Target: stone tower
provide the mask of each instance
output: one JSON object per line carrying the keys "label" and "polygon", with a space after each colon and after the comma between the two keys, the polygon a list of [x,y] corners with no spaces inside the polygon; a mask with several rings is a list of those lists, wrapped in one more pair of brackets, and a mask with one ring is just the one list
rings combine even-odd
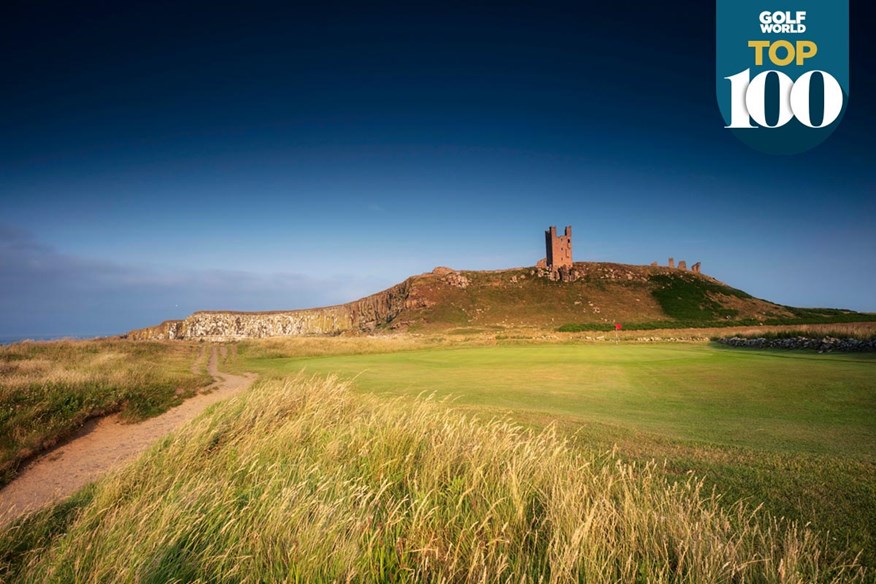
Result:
{"label": "stone tower", "polygon": [[546,263],[548,268],[555,269],[563,267],[572,267],[573,263],[572,257],[571,226],[567,226],[563,235],[559,237],[555,226],[551,226],[545,233],[546,245]]}

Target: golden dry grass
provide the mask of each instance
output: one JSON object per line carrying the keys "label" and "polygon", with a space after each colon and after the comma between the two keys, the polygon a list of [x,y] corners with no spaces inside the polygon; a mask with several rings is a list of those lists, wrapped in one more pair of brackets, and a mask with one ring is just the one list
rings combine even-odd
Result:
{"label": "golden dry grass", "polygon": [[127,419],[136,420],[160,413],[212,379],[202,371],[192,370],[192,364],[201,352],[197,346],[185,343],[135,343],[119,340],[25,342],[0,347],[0,484],[9,481],[20,461],[51,446],[76,430],[89,418],[118,411]]}

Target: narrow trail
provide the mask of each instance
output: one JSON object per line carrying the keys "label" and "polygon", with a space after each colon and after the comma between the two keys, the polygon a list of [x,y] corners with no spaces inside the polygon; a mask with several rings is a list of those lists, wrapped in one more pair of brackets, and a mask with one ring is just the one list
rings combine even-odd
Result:
{"label": "narrow trail", "polygon": [[[5,525],[29,511],[36,510],[68,496],[144,451],[160,438],[201,413],[208,406],[231,396],[250,386],[256,376],[251,374],[237,375],[219,371],[220,351],[213,345],[206,370],[214,379],[214,383],[202,389],[202,392],[163,414],[134,424],[122,424],[117,413],[89,423],[71,440],[39,457],[26,466],[18,477],[0,491],[0,526]],[[196,371],[206,352],[206,346],[191,367]],[[227,355],[227,347],[221,346],[222,359]]]}

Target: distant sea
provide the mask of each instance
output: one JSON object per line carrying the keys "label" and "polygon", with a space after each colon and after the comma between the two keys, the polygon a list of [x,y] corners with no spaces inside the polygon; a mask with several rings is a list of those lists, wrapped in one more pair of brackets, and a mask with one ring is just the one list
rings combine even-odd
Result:
{"label": "distant sea", "polygon": [[97,337],[116,336],[119,333],[104,333],[102,334],[93,334],[79,335],[71,334],[15,335],[0,335],[0,345],[6,345],[25,340],[43,341],[63,339],[91,339]]}

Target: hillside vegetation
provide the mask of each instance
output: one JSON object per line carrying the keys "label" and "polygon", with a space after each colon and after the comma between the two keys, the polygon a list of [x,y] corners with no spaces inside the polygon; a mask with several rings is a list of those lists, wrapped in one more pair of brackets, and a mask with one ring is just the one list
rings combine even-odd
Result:
{"label": "hillside vegetation", "polygon": [[351,394],[348,385],[329,378],[301,376],[266,382],[216,408],[162,442],[134,464],[58,509],[35,516],[0,538],[0,558],[6,578],[20,581],[257,582],[273,581],[468,582],[826,582],[862,580],[863,575],[851,560],[825,561],[823,541],[805,527],[789,524],[741,504],[727,510],[693,478],[668,483],[653,465],[628,465],[611,454],[591,455],[572,448],[551,429],[532,433],[506,422],[470,418],[427,401],[401,401]]}
{"label": "hillside vegetation", "polygon": [[667,270],[660,273],[652,273],[648,279],[652,296],[660,306],[665,318],[649,321],[642,314],[632,313],[621,315],[609,322],[578,321],[566,323],[557,329],[564,332],[612,330],[617,321],[630,330],[731,327],[761,325],[773,326],[848,323],[876,321],[876,316],[847,310],[798,308],[779,305],[755,298],[743,291],[731,287],[710,278],[684,272]]}
{"label": "hillside vegetation", "polygon": [[198,312],[181,321],[170,321],[157,326],[128,333],[134,339],[226,339],[371,333],[381,331],[408,331],[421,333],[496,331],[519,328],[566,331],[611,330],[619,322],[626,328],[642,330],[666,328],[711,327],[766,324],[779,325],[874,321],[876,316],[831,309],[798,309],[760,300],[702,274],[671,268],[577,262],[568,281],[556,281],[548,271],[531,268],[490,271],[458,271],[437,267],[433,272],[414,276],[389,289],[354,302],[337,306],[299,310],[245,313],[232,311]]}
{"label": "hillside vegetation", "polygon": [[90,418],[118,411],[125,420],[134,421],[159,414],[193,393],[195,389],[210,382],[211,378],[203,370],[191,369],[201,349],[191,344],[133,343],[117,340],[85,341],[26,342],[0,347],[0,486],[13,477],[20,462],[32,455],[50,447],[77,430]]}

